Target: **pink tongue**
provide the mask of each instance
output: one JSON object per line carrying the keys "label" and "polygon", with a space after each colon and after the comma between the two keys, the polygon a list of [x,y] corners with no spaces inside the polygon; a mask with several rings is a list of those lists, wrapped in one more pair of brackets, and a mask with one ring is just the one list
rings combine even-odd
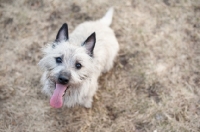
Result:
{"label": "pink tongue", "polygon": [[67,86],[65,85],[60,84],[56,84],[56,89],[55,89],[53,94],[50,100],[50,105],[55,108],[59,108],[62,107],[63,103],[63,101],[62,97],[64,93],[64,92],[67,88]]}

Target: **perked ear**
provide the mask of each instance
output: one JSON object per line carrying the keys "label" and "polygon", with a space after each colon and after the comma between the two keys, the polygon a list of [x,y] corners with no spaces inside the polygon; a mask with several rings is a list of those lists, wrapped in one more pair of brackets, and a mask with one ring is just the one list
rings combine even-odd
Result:
{"label": "perked ear", "polygon": [[68,26],[65,22],[59,30],[56,37],[56,41],[59,41],[68,40]]}
{"label": "perked ear", "polygon": [[87,49],[88,53],[92,58],[93,54],[93,50],[95,46],[96,41],[96,37],[95,32],[91,34],[86,40],[83,44],[82,46],[83,46]]}

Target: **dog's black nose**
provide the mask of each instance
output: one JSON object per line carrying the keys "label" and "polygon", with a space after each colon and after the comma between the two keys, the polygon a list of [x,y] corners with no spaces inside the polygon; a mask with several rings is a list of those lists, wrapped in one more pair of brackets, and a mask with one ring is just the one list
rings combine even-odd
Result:
{"label": "dog's black nose", "polygon": [[60,75],[58,78],[58,82],[62,84],[67,84],[69,81],[69,77],[64,75]]}

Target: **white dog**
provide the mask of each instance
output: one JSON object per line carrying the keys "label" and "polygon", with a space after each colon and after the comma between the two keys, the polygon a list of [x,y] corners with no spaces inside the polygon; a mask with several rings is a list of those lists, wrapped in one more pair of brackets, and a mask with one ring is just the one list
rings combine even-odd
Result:
{"label": "white dog", "polygon": [[102,72],[106,72],[112,68],[114,60],[119,50],[119,46],[116,38],[112,29],[109,27],[112,21],[113,11],[111,7],[108,11],[104,17],[99,20],[93,21],[85,22],[81,24],[68,36],[68,27],[66,23],[62,25],[56,37],[56,40],[47,46],[44,50],[44,57],[40,60],[39,65],[44,71],[44,73],[41,80],[43,85],[43,92],[51,97],[50,101],[50,105],[55,108],[59,108],[63,106],[71,107],[77,104],[83,105],[87,108],[91,108],[94,94],[98,88],[98,78]]}

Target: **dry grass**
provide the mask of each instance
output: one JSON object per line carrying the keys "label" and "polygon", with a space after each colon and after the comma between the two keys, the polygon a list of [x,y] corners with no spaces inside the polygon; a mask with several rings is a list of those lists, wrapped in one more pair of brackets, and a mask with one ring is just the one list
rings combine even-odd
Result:
{"label": "dry grass", "polygon": [[[152,132],[155,130],[162,132],[176,131],[177,132],[200,131],[200,43],[200,2],[197,0],[156,0],[148,1],[140,0],[114,1],[98,0],[93,2],[84,0],[80,1],[61,1],[23,0],[19,1],[9,0],[0,0],[0,97],[0,131],[11,132],[35,131],[40,132],[79,132],[77,131],[94,132]],[[101,17],[111,5],[115,7],[115,11],[114,20],[112,26],[119,41],[121,50],[115,64],[114,68],[109,73],[102,75],[99,81],[99,90],[94,100],[93,109],[86,109],[82,107],[54,109],[49,106],[49,99],[40,92],[41,86],[39,82],[41,72],[37,64],[41,56],[40,48],[48,42],[54,39],[57,32],[62,23],[68,22],[70,32],[74,29],[76,25],[86,20],[93,20]]]}

